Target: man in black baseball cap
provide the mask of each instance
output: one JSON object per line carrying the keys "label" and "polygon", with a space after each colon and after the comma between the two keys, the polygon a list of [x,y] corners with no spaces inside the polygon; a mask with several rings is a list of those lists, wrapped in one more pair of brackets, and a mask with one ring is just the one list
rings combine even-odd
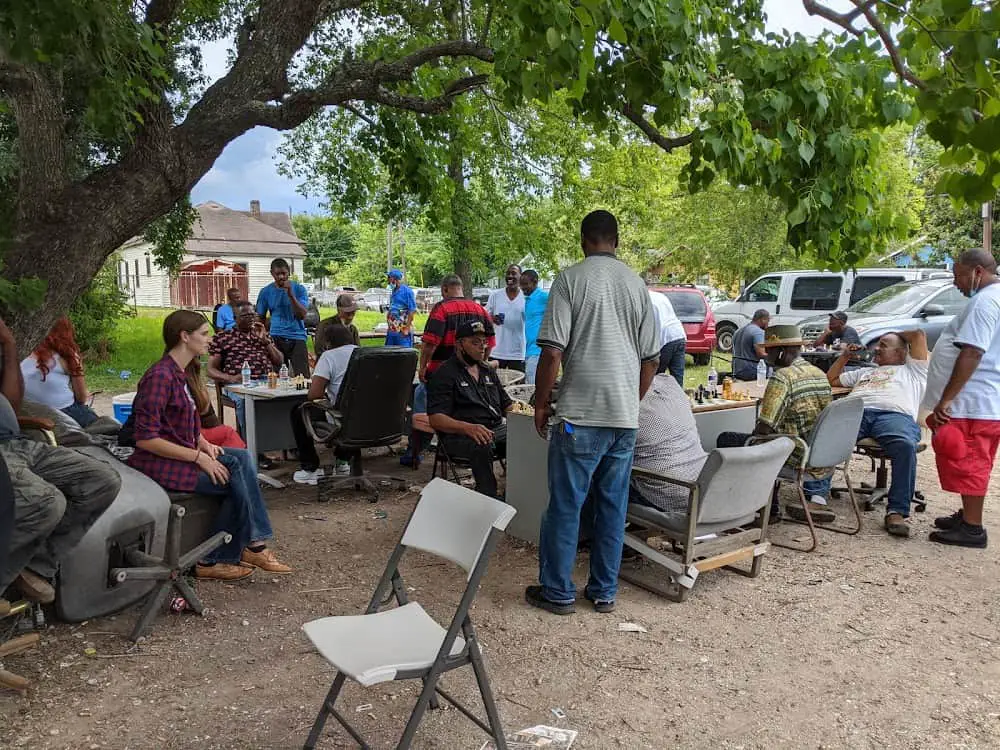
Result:
{"label": "man in black baseball cap", "polygon": [[861,340],[856,330],[852,327],[847,325],[848,315],[841,311],[836,311],[830,315],[827,329],[813,342],[813,346],[836,345],[861,344]]}
{"label": "man in black baseball cap", "polygon": [[431,427],[438,433],[444,451],[451,457],[468,461],[474,477],[477,492],[497,498],[497,483],[493,468],[493,461],[506,456],[506,431],[505,414],[512,408],[512,402],[494,372],[484,361],[490,335],[483,322],[477,320],[463,323],[456,331],[455,354],[439,367],[428,383],[427,411]]}

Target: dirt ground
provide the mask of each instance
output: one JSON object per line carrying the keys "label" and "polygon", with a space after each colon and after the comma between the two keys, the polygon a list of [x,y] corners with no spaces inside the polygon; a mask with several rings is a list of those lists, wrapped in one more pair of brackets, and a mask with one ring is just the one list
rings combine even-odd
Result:
{"label": "dirt ground", "polygon": [[[864,531],[856,537],[822,533],[820,548],[812,555],[772,548],[758,580],[719,571],[703,574],[686,603],[674,604],[623,583],[615,614],[598,615],[583,601],[574,616],[558,617],[530,608],[523,602],[523,587],[537,579],[535,548],[505,539],[494,559],[473,610],[505,727],[510,730],[542,723],[578,729],[578,748],[1000,748],[1000,572],[996,545],[985,551],[942,548],[926,540],[933,516],[952,511],[954,499],[939,492],[931,454],[921,455],[918,483],[928,496],[928,512],[916,516],[911,540],[890,539],[880,528],[881,511],[866,514]],[[332,677],[332,670],[311,648],[300,627],[311,618],[361,612],[417,497],[416,493],[385,495],[377,506],[352,493],[318,505],[312,488],[266,492],[281,557],[297,569],[291,577],[256,576],[250,584],[199,583],[198,590],[210,609],[205,619],[189,613],[161,615],[148,637],[133,650],[126,638],[137,611],[75,625],[57,624],[45,631],[41,648],[7,659],[7,665],[37,682],[30,694],[0,693],[0,746],[37,749],[158,748],[300,748]],[[417,691],[411,683],[388,683],[369,690],[349,684],[340,703],[376,748],[394,747]],[[463,579],[451,565],[414,555],[402,570],[411,595],[441,619],[450,615]],[[486,738],[455,710],[429,712],[414,747],[478,750]],[[446,675],[443,684],[478,708],[474,680],[462,670]],[[355,747],[331,720],[321,748]],[[781,525],[774,538],[803,538],[804,527]],[[648,633],[618,632],[625,620],[643,624]],[[585,582],[587,557],[579,556],[577,583]],[[396,460],[383,457],[371,467],[387,470]],[[417,486],[429,477],[429,467],[412,475]],[[867,478],[867,465],[857,462],[854,478]],[[1000,534],[995,510],[986,521]]]}

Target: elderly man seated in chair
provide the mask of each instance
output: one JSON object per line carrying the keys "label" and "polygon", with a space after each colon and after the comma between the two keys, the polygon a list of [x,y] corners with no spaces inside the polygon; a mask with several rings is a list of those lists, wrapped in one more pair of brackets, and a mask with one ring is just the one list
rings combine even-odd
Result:
{"label": "elderly man seated in chair", "polygon": [[[766,329],[764,342],[768,363],[775,368],[774,376],[769,380],[759,408],[758,420],[752,435],[725,431],[717,438],[717,447],[721,448],[742,446],[752,437],[777,433],[790,435],[807,441],[821,413],[832,400],[832,389],[824,373],[801,357],[801,351],[804,343],[796,325],[773,325]],[[826,523],[834,521],[837,516],[825,506],[824,490],[829,491],[829,480],[814,476],[802,482],[806,496],[814,498],[809,510],[817,522]],[[770,512],[771,523],[781,520],[780,506],[775,495]],[[802,457],[802,449],[797,447],[788,460],[788,465],[797,465]],[[800,506],[789,506],[788,511],[792,517],[805,519]]]}
{"label": "elderly man seated in chair", "polygon": [[476,491],[491,497],[497,497],[497,483],[493,467],[493,461],[506,456],[506,430],[505,415],[514,404],[485,360],[490,333],[482,321],[472,321],[461,324],[456,332],[455,352],[451,358],[438,368],[428,385],[428,414],[431,427],[438,433],[441,444],[449,457],[468,461],[474,477]]}
{"label": "elderly man seated in chair", "polygon": [[[864,406],[863,417],[857,439],[872,438],[876,440],[891,462],[891,482],[884,525],[889,534],[901,537],[910,536],[909,518],[911,501],[915,490],[917,453],[921,433],[916,421],[920,404],[927,384],[929,357],[926,335],[920,330],[884,334],[879,340],[873,359],[878,367],[844,371],[853,351],[864,348],[859,345],[851,345],[844,351],[827,373],[828,380],[833,387],[849,387],[853,389],[848,398],[862,399]],[[824,493],[829,491],[829,479]]]}
{"label": "elderly man seated in chair", "polygon": [[28,439],[21,434],[15,411],[21,404],[24,388],[13,334],[0,318],[0,455],[9,473],[13,490],[14,516],[5,563],[0,570],[0,595],[13,582],[26,599],[44,603],[53,602],[55,594],[52,584],[62,557],[72,549],[94,522],[117,497],[121,484],[120,476],[106,464],[68,448],[54,446]]}

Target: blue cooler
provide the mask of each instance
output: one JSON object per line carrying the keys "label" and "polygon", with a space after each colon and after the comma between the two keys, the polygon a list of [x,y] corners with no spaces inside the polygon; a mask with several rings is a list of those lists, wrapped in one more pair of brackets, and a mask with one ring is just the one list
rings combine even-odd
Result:
{"label": "blue cooler", "polygon": [[113,410],[113,416],[119,423],[124,424],[132,412],[132,404],[137,394],[134,392],[131,393],[121,394],[112,398]]}

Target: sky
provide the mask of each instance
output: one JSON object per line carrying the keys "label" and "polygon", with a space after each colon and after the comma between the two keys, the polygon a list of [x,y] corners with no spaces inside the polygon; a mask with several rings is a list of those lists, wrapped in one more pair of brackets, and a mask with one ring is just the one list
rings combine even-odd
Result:
{"label": "sky", "polygon": [[[233,209],[248,210],[251,199],[260,200],[262,209],[298,213],[322,213],[323,196],[302,196],[297,189],[297,182],[279,174],[277,170],[277,149],[284,135],[269,128],[257,127],[230,143],[213,166],[192,191],[192,200],[196,204],[213,199]],[[810,37],[831,26],[826,21],[807,15],[800,0],[765,0],[764,5],[768,18],[768,31],[777,31],[784,28]],[[228,42],[207,44],[202,50],[206,71],[213,81],[227,72]],[[851,6],[850,0],[829,0],[829,6],[838,11]]]}

